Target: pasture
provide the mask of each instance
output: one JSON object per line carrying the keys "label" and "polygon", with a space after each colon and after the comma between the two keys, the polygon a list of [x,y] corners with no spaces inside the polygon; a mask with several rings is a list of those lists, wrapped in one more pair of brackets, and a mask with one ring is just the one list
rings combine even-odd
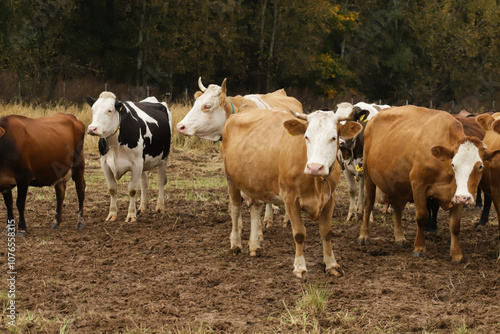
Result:
{"label": "pasture", "polygon": [[[225,179],[218,144],[179,136],[174,129],[173,144],[167,170],[166,213],[162,215],[149,212],[139,214],[137,223],[124,223],[128,204],[126,175],[119,183],[118,222],[105,222],[109,201],[105,178],[100,168],[96,137],[85,136],[86,173],[85,230],[75,230],[77,203],[73,182],[68,183],[62,224],[58,230],[49,230],[55,211],[55,196],[53,188],[30,188],[27,203],[27,237],[16,239],[16,294],[17,328],[7,326],[7,282],[4,278],[0,287],[0,331],[19,333],[403,333],[500,333],[500,275],[498,257],[498,220],[493,209],[488,225],[479,231],[473,228],[481,212],[470,207],[463,213],[460,238],[465,261],[452,265],[449,253],[448,213],[439,211],[438,233],[426,235],[428,258],[414,258],[412,253],[416,227],[413,208],[408,205],[404,213],[403,225],[407,242],[402,248],[394,243],[392,216],[375,211],[375,221],[371,228],[372,244],[360,247],[356,242],[361,221],[345,222],[349,204],[347,189],[343,175],[336,191],[336,205],[333,218],[333,249],[344,274],[340,277],[330,277],[324,273],[321,244],[317,224],[304,216],[307,232],[305,251],[308,271],[303,281],[292,275],[295,248],[290,227],[282,227],[283,207],[273,226],[264,230],[263,248],[258,257],[250,257],[247,249],[238,255],[230,251],[229,235],[231,228]],[[49,108],[14,105],[1,105],[1,115],[15,113],[38,117],[60,111],[73,113],[88,126],[91,120],[90,108],[57,106]],[[189,106],[171,105],[175,125],[188,112]],[[6,276],[7,241],[4,235],[0,243],[2,270]],[[154,208],[156,192],[154,171],[150,180],[150,209]],[[245,247],[249,232],[249,214],[245,209],[243,235]],[[6,211],[1,204],[0,220],[6,222]]]}

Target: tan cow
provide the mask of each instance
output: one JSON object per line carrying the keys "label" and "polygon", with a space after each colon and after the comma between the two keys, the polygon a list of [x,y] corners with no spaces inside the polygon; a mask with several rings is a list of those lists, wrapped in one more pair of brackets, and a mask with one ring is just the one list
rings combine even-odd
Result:
{"label": "tan cow", "polygon": [[429,216],[426,204],[428,198],[436,199],[443,210],[450,210],[451,254],[453,262],[460,262],[463,256],[459,244],[460,221],[463,205],[474,204],[474,196],[481,177],[484,161],[500,159],[499,151],[486,151],[486,147],[482,141],[474,137],[467,137],[460,122],[446,112],[413,106],[405,106],[388,109],[374,117],[368,124],[365,130],[364,165],[365,179],[365,210],[358,243],[369,244],[369,217],[373,208],[376,186],[386,194],[395,214],[395,241],[402,244],[405,240],[401,224],[402,212],[407,202],[415,202],[417,233],[414,244],[414,256],[426,255],[424,232]]}
{"label": "tan cow", "polygon": [[317,111],[308,115],[295,113],[295,116],[307,121],[302,121],[279,109],[264,110],[246,106],[243,111],[229,118],[224,128],[221,150],[223,157],[228,183],[232,224],[231,249],[241,248],[241,227],[238,221],[241,210],[241,192],[247,194],[255,204],[251,206],[251,229],[249,245],[251,255],[255,255],[259,247],[258,230],[263,203],[284,204],[290,217],[296,248],[294,267],[294,274],[300,278],[307,271],[303,251],[306,232],[301,216],[301,209],[305,209],[313,220],[319,220],[320,233],[323,244],[323,254],[327,272],[338,276],[338,266],[331,248],[331,222],[334,205],[336,186],[339,180],[340,172],[336,159],[339,135],[346,139],[351,138],[361,130],[361,125],[354,122],[348,122],[344,125],[338,123],[341,119],[331,111]]}
{"label": "tan cow", "polygon": [[[294,110],[296,112],[303,113],[302,104],[296,99],[287,95],[285,91],[281,89],[269,94],[254,94],[242,96],[238,95],[233,97],[227,96],[226,81],[225,78],[221,86],[210,84],[207,89],[203,84],[200,77],[198,81],[198,85],[200,89],[195,95],[196,100],[192,108],[184,118],[177,125],[178,132],[184,135],[191,136],[195,136],[213,141],[219,141],[222,135],[224,125],[229,116],[239,112],[242,105],[250,105],[262,109],[267,109],[278,107]],[[273,210],[270,204],[266,208],[264,222],[268,227],[272,224],[273,218]],[[287,224],[288,218],[285,214],[284,222]]]}
{"label": "tan cow", "polygon": [[[487,194],[491,196],[498,216],[500,216],[500,165],[496,160],[491,162],[486,162],[480,185],[482,190]],[[486,132],[484,139],[484,142],[490,150],[500,150],[500,113],[496,113],[492,115],[482,114],[476,118],[477,121]],[[500,222],[499,224],[499,230],[500,228]],[[500,259],[500,253],[499,255],[499,261]]]}

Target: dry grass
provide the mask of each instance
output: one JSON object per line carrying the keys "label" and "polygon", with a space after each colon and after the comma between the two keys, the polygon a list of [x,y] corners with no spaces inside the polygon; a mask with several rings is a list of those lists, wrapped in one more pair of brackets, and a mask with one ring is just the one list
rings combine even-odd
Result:
{"label": "dry grass", "polygon": [[[48,106],[32,104],[10,103],[0,103],[0,116],[13,114],[22,115],[33,118],[37,118],[58,113],[69,113],[74,115],[87,126],[92,122],[92,115],[90,107],[87,104],[83,105],[64,105],[60,104]],[[173,104],[169,106],[173,120],[172,146],[203,150],[209,148],[213,148],[213,142],[192,137],[186,137],[178,133],[175,129],[176,124],[188,113],[191,108],[191,104]],[[96,152],[98,139],[97,137],[85,136],[85,152]]]}

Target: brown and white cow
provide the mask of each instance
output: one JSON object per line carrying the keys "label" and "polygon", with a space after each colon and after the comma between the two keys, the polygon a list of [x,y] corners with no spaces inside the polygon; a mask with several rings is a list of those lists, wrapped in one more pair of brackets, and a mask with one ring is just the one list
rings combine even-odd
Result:
{"label": "brown and white cow", "polygon": [[474,137],[466,136],[460,122],[446,112],[413,106],[405,106],[388,109],[374,117],[368,124],[365,130],[364,165],[365,185],[365,210],[358,243],[369,244],[369,219],[374,203],[376,187],[386,194],[395,214],[395,238],[397,243],[403,243],[405,239],[401,224],[402,212],[407,202],[415,202],[417,233],[414,244],[414,256],[426,255],[424,231],[428,221],[429,215],[426,205],[428,197],[437,200],[441,208],[450,211],[450,222],[451,244],[450,251],[453,262],[460,262],[463,257],[459,244],[460,221],[463,205],[474,204],[474,196],[482,174],[484,161],[496,161],[500,159],[500,151],[487,151],[483,142]]}
{"label": "brown and white cow", "polygon": [[[500,216],[500,163],[497,161],[493,161],[489,162],[486,162],[481,181],[481,188],[485,193],[485,197],[489,194],[492,198],[493,203],[497,212],[497,216]],[[479,115],[476,119],[485,131],[484,143],[487,145],[490,150],[500,150],[500,113],[496,113],[492,115],[486,114]],[[500,253],[499,258],[500,260]]]}
{"label": "brown and white cow", "polygon": [[[34,119],[18,115],[9,115],[0,118],[0,191],[2,192],[7,209],[8,222],[14,221],[12,189],[17,186],[17,206],[19,214],[18,235],[23,237],[27,231],[24,213],[26,198],[29,186],[41,187],[46,186],[54,186],[56,194],[57,205],[55,218],[51,228],[57,228],[62,220],[62,209],[67,182],[71,177],[75,183],[79,204],[79,208],[76,228],[84,228],[83,207],[85,192],[84,170],[85,166],[83,148],[85,129],[84,125],[71,114],[60,114]],[[13,228],[9,227],[7,232],[11,233]]]}
{"label": "brown and white cow", "polygon": [[308,115],[295,113],[296,118],[280,109],[264,110],[247,106],[244,110],[228,119],[224,128],[221,148],[228,184],[232,224],[231,249],[241,248],[241,227],[239,220],[241,209],[242,192],[249,196],[255,204],[251,206],[251,230],[249,244],[251,255],[256,253],[259,247],[258,230],[263,203],[284,204],[290,217],[296,248],[294,267],[294,274],[300,278],[307,270],[303,250],[306,231],[301,218],[301,209],[305,209],[313,220],[319,220],[320,233],[323,244],[323,258],[327,272],[338,276],[338,266],[331,248],[331,222],[334,205],[336,186],[339,180],[340,170],[336,161],[336,155],[338,148],[338,137],[351,138],[360,131],[361,125],[351,121],[343,125],[338,123],[341,119],[331,111],[317,111]]}
{"label": "brown and white cow", "polygon": [[[287,95],[283,88],[272,93],[264,94],[254,94],[242,96],[238,95],[233,97],[227,96],[226,81],[225,78],[221,86],[210,84],[207,89],[203,84],[200,77],[198,81],[199,90],[195,95],[196,99],[192,108],[184,118],[177,125],[178,132],[184,135],[197,137],[214,141],[220,140],[223,130],[224,124],[231,114],[237,114],[243,105],[248,105],[263,109],[270,109],[276,107],[294,110],[296,112],[303,113],[302,104],[296,99]],[[272,224],[273,218],[273,209],[269,203],[266,207],[264,222],[268,227]],[[288,218],[285,214],[284,222],[288,222]]]}

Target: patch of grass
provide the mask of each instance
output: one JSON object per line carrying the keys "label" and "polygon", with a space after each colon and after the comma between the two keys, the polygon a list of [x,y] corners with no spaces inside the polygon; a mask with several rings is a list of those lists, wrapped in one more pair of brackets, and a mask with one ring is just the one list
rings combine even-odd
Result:
{"label": "patch of grass", "polygon": [[465,319],[466,318],[462,319],[462,323],[459,325],[457,325],[453,320],[454,327],[455,327],[452,333],[459,334],[472,334],[475,332],[473,331],[468,329],[466,323],[465,324]]}

